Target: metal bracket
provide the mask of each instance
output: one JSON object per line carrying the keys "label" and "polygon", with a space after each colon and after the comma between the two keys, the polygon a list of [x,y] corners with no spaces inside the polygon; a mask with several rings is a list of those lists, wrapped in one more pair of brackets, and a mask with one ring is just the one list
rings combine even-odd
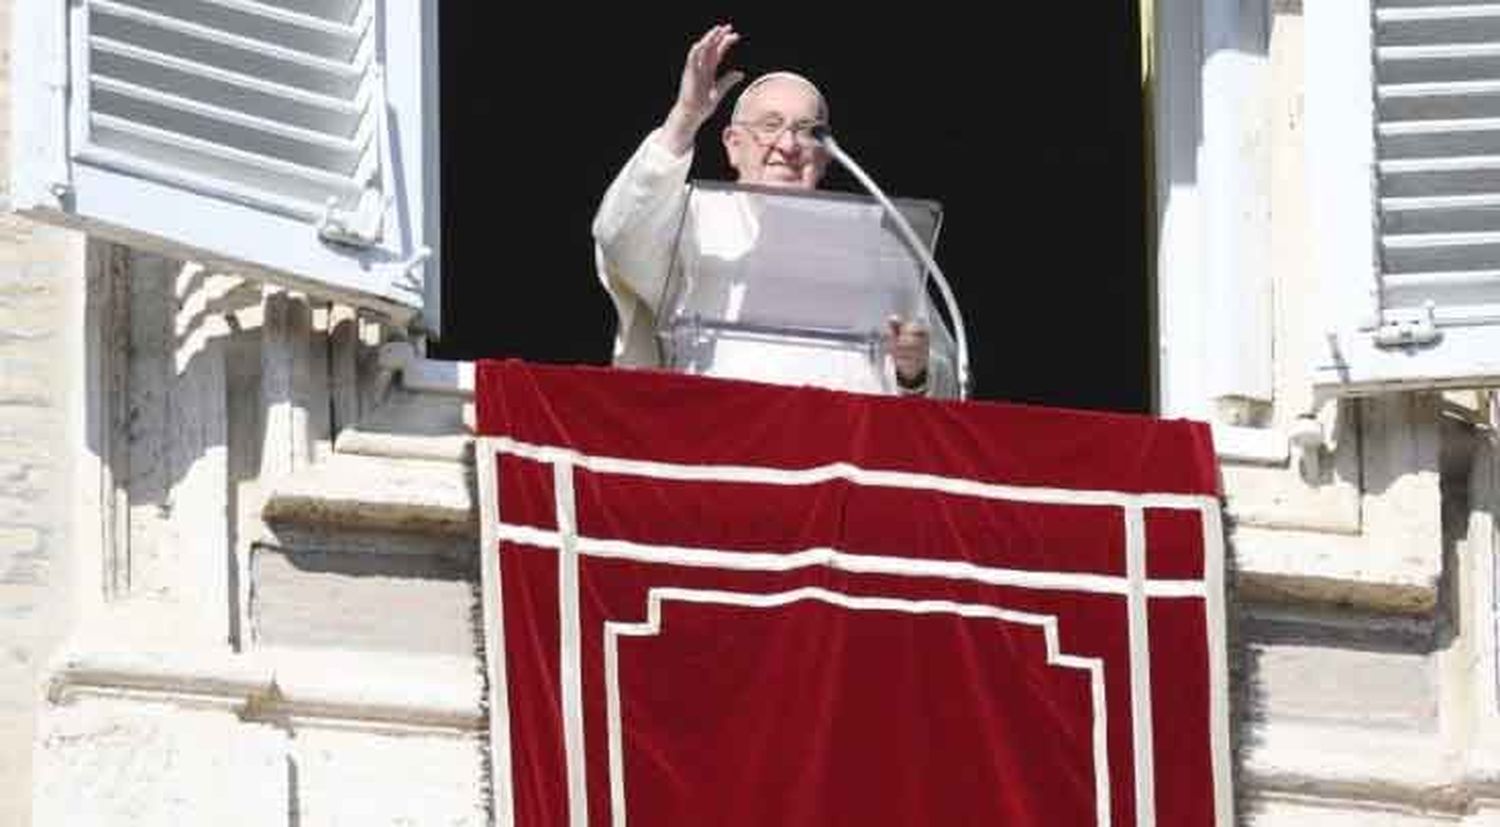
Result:
{"label": "metal bracket", "polygon": [[430,247],[423,245],[405,259],[380,266],[380,272],[388,275],[392,282],[399,280],[409,280],[413,285],[417,283],[416,279],[411,279],[411,273],[418,267],[422,265],[434,254]]}
{"label": "metal bracket", "polygon": [[1298,470],[1304,481],[1313,486],[1321,485],[1324,472],[1331,468],[1332,459],[1338,451],[1347,412],[1347,402],[1337,399],[1330,399],[1315,404],[1313,409],[1296,417],[1287,427],[1288,446],[1294,468]]}
{"label": "metal bracket", "polygon": [[385,213],[391,200],[388,196],[383,196],[378,190],[367,188],[361,192],[358,202],[353,210],[337,210],[337,198],[329,197],[316,227],[320,237],[326,240],[353,246],[369,248],[378,244],[381,237]]}
{"label": "metal bracket", "polygon": [[1436,324],[1433,302],[1428,301],[1421,308],[1388,310],[1383,313],[1379,326],[1372,333],[1372,339],[1377,347],[1388,348],[1406,347],[1433,344],[1443,336]]}
{"label": "metal bracket", "polygon": [[1318,419],[1311,416],[1300,416],[1293,422],[1288,430],[1288,445],[1293,463],[1304,480],[1311,484],[1316,484],[1321,476],[1324,456],[1328,449],[1329,441],[1322,423]]}

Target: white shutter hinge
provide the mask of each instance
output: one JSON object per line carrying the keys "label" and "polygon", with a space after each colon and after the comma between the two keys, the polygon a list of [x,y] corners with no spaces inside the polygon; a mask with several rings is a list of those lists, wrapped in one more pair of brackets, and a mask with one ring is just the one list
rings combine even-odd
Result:
{"label": "white shutter hinge", "polygon": [[1433,302],[1429,301],[1419,308],[1386,310],[1382,313],[1379,325],[1372,331],[1371,336],[1375,345],[1382,348],[1393,348],[1428,345],[1436,342],[1443,336],[1436,323]]}
{"label": "white shutter hinge", "polygon": [[385,212],[390,206],[391,198],[372,188],[366,188],[361,194],[354,210],[341,210],[337,208],[338,200],[332,196],[328,199],[317,225],[317,230],[320,237],[326,240],[358,247],[372,247],[378,244],[381,238]]}
{"label": "white shutter hinge", "polygon": [[432,256],[433,252],[430,247],[423,245],[406,258],[397,262],[386,264],[381,268],[382,272],[390,274],[391,281],[405,280],[411,277],[412,272],[422,265]]}

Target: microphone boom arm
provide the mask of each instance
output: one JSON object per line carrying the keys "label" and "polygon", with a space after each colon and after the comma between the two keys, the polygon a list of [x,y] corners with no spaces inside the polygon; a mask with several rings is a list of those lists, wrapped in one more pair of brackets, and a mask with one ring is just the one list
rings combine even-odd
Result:
{"label": "microphone boom arm", "polygon": [[904,215],[894,205],[878,186],[838,144],[827,127],[819,125],[812,134],[829,152],[844,167],[871,193],[892,218],[904,238],[920,258],[926,274],[931,276],[938,287],[953,323],[957,349],[956,368],[960,399],[968,399],[970,388],[969,357],[965,324],[953,291],[927,246],[922,242]]}

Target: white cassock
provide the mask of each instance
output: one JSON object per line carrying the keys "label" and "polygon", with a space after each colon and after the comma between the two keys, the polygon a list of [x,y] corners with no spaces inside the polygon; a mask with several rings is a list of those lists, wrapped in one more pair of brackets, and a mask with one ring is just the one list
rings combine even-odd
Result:
{"label": "white cassock", "polygon": [[[655,131],[645,139],[609,187],[593,222],[598,277],[614,302],[618,322],[613,361],[619,367],[662,367],[661,349],[657,337],[657,315],[665,299],[679,230],[684,244],[695,244],[697,253],[724,261],[753,246],[758,225],[733,192],[699,192],[689,208],[687,180],[693,152],[677,157],[660,145]],[[706,357],[694,365],[694,373],[793,385],[809,385],[856,392],[893,393],[896,389],[893,361],[881,353],[871,354],[858,348],[838,348],[770,337],[718,338]],[[927,396],[955,398],[957,389],[949,340],[940,324],[933,325]],[[731,278],[724,285],[703,285],[704,277],[690,272],[685,278],[696,280],[698,293],[717,296],[724,301],[714,312],[733,321],[744,286]]]}

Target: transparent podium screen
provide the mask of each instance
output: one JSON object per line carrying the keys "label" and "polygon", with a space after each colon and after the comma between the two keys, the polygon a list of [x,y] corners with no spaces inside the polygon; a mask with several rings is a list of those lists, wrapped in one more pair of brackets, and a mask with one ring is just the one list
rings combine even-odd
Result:
{"label": "transparent podium screen", "polygon": [[[927,323],[939,340],[948,340],[940,318],[930,310],[919,257],[904,240],[899,228],[873,199],[844,193],[794,191],[712,182],[695,182],[690,189],[658,316],[660,338],[671,366],[692,372],[741,375],[740,368],[709,370],[715,357],[729,357],[729,340],[780,352],[791,346],[805,350],[800,370],[810,371],[812,384],[830,384],[820,376],[831,368],[812,363],[819,349],[844,352],[829,357],[841,363],[855,357],[871,364],[879,360],[878,345],[890,316]],[[926,246],[933,247],[942,215],[936,202],[903,199],[895,202]],[[768,376],[769,381],[786,381],[786,377]]]}
{"label": "transparent podium screen", "polygon": [[[697,181],[690,190],[684,222],[678,237],[663,315],[816,330],[864,332],[880,328],[891,314],[917,319],[926,309],[920,262],[880,206],[870,198],[839,193],[790,191]],[[896,202],[925,243],[931,247],[941,215],[936,203],[907,200]]]}

